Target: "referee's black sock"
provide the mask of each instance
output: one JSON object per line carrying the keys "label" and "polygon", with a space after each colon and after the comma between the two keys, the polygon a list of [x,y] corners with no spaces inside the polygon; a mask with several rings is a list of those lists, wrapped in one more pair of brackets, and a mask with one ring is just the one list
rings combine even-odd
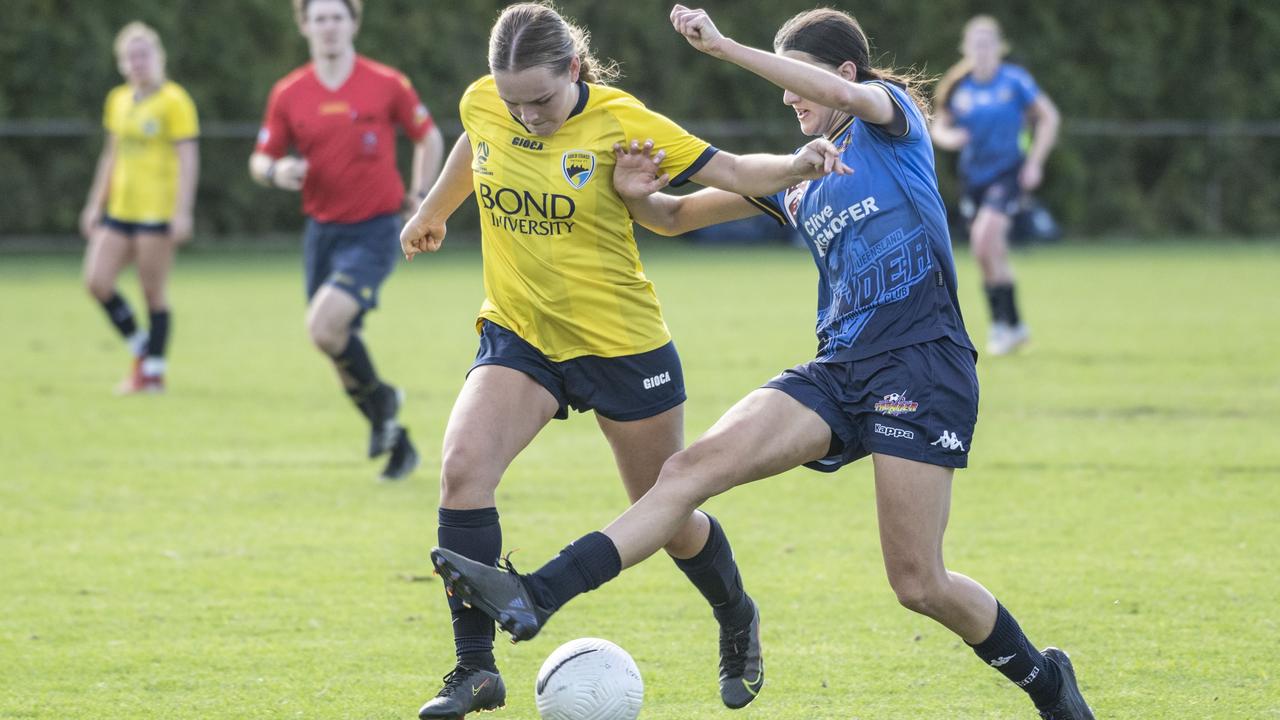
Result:
{"label": "referee's black sock", "polygon": [[523,576],[538,606],[550,611],[557,610],[577,595],[593,590],[621,573],[621,561],[617,550],[612,540],[602,532],[592,532],[566,547],[554,558],[534,573]]}
{"label": "referee's black sock", "polygon": [[710,533],[704,546],[693,558],[683,559],[672,558],[677,566],[698,589],[711,605],[717,621],[724,627],[739,627],[752,621],[753,609],[744,590],[741,576],[726,535],[715,518],[706,513],[710,526]]}
{"label": "referee's black sock", "polygon": [[1001,323],[1005,322],[1004,307],[1002,300],[1001,286],[989,285],[984,285],[984,292],[988,305],[991,319],[995,323]]}
{"label": "referee's black sock", "polygon": [[134,338],[138,330],[133,312],[125,299],[118,292],[114,292],[109,299],[100,302],[110,321],[124,339]]}
{"label": "referee's black sock", "polygon": [[382,384],[377,375],[366,347],[358,335],[354,332],[349,335],[348,343],[341,353],[333,357],[336,367],[355,381],[355,385],[347,388],[347,393],[361,413],[372,422],[375,418],[376,410],[375,404],[376,394]]}
{"label": "referee's black sock", "polygon": [[[498,512],[495,507],[467,510],[438,509],[438,545],[471,559],[489,565],[496,565],[501,550],[502,536]],[[493,655],[494,623],[482,610],[464,607],[460,597],[451,596],[447,598],[451,613],[456,655],[460,662],[496,672]]]}
{"label": "referee's black sock", "polygon": [[1016,621],[1003,606],[997,603],[997,619],[991,635],[981,643],[971,646],[977,656],[989,665],[997,669],[1011,681],[1027,692],[1038,708],[1046,707],[1056,699],[1059,690],[1060,674],[1056,665],[1047,659],[1033,646]]}

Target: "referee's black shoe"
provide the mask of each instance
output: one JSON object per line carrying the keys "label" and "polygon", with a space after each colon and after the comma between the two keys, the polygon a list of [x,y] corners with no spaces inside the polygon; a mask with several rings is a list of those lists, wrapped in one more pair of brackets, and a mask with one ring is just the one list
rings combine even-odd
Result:
{"label": "referee's black shoe", "polygon": [[1038,708],[1041,720],[1096,720],[1094,715],[1080,692],[1069,656],[1063,651],[1054,647],[1048,647],[1042,653],[1048,662],[1052,662],[1058,667],[1060,674],[1060,687],[1058,696],[1053,704],[1044,708]]}
{"label": "referee's black shoe", "polygon": [[459,663],[451,672],[444,676],[444,685],[437,695],[422,706],[418,717],[425,720],[461,720],[467,713],[495,710],[504,706],[506,693],[502,678],[498,673]]}
{"label": "referee's black shoe", "polygon": [[395,481],[406,477],[416,469],[420,461],[420,457],[416,449],[410,440],[407,429],[403,427],[397,427],[396,437],[386,464],[379,477],[382,481]]}
{"label": "referee's black shoe", "polygon": [[488,615],[516,642],[531,639],[539,632],[551,615],[551,611],[538,606],[519,574],[515,572],[509,561],[504,559],[506,569],[501,569],[471,560],[449,550],[436,547],[431,552],[432,562],[437,573],[441,576],[450,595],[456,596]]}
{"label": "referee's black shoe", "polygon": [[731,709],[742,708],[753,701],[763,687],[764,681],[764,666],[761,649],[759,612],[753,601],[748,598],[752,605],[752,620],[745,625],[738,627],[720,627],[720,667],[719,680],[722,702]]}

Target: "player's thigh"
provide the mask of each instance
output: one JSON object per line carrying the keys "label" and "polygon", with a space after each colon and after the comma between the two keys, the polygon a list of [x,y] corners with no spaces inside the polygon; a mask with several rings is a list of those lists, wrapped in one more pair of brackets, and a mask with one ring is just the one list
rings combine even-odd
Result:
{"label": "player's thigh", "polygon": [[971,229],[971,242],[974,254],[981,260],[1002,257],[1007,253],[1007,236],[1011,222],[1010,217],[996,208],[989,205],[983,205],[977,211]]}
{"label": "player's thigh", "polygon": [[596,413],[597,422],[611,446],[621,478],[631,501],[635,501],[651,488],[656,481],[665,462],[683,447],[684,435],[684,406],[681,404],[651,417],[628,421],[612,420]]}
{"label": "player's thigh", "polygon": [[760,388],[747,395],[730,409],[705,433],[688,448],[672,457],[663,469],[660,481],[694,485],[693,491],[704,498],[713,496],[736,486],[778,474],[825,456],[831,444],[831,428],[817,413],[782,391],[770,388]]}
{"label": "player's thigh", "polygon": [[547,389],[523,372],[500,365],[483,365],[474,368],[469,374],[452,409],[445,432],[442,459],[442,506],[458,509],[493,506],[492,495],[507,467],[559,410],[559,403]]}
{"label": "player's thigh", "polygon": [[87,245],[83,266],[83,276],[86,287],[97,297],[103,299],[110,294],[120,273],[133,257],[133,240],[127,235],[106,225],[99,225],[94,231]]}
{"label": "player's thigh", "polygon": [[136,259],[139,278],[149,307],[153,309],[162,309],[167,303],[165,288],[174,260],[176,245],[167,233],[141,232],[135,235]]}
{"label": "player's thigh", "polygon": [[878,521],[882,552],[891,580],[896,577],[917,577],[943,573],[942,542],[949,514],[954,469],[875,452],[873,456]]}

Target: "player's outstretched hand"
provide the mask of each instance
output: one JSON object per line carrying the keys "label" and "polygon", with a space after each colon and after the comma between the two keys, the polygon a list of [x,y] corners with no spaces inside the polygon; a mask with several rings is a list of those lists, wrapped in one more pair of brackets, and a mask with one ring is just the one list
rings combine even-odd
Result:
{"label": "player's outstretched hand", "polygon": [[665,149],[653,153],[654,142],[647,139],[643,145],[634,139],[628,145],[616,142],[613,146],[616,162],[613,179],[614,189],[624,198],[640,199],[659,191],[669,184],[670,176],[661,170],[661,162],[665,156]]}
{"label": "player's outstretched hand", "polygon": [[677,4],[673,8],[670,14],[670,20],[677,31],[695,48],[708,54],[715,55],[720,51],[721,46],[726,39],[715,26],[707,12],[700,9],[693,9]]}
{"label": "player's outstretched hand", "polygon": [[797,153],[793,157],[793,172],[801,178],[810,180],[820,178],[829,174],[844,175],[853,174],[854,170],[842,162],[840,150],[826,138],[818,138],[808,143]]}
{"label": "player's outstretched hand", "polygon": [[446,233],[446,223],[441,220],[432,220],[425,217],[419,209],[408,221],[400,234],[400,243],[406,259],[411,261],[416,254],[423,252],[435,252],[440,248]]}

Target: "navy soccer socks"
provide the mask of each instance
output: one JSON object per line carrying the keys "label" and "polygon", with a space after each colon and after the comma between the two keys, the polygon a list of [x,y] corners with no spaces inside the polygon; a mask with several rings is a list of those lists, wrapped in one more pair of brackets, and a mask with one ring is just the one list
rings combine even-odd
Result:
{"label": "navy soccer socks", "polygon": [[564,548],[557,556],[533,573],[522,576],[530,593],[538,606],[549,612],[554,612],[576,596],[595,589],[621,573],[621,561],[613,541],[605,534],[597,531],[584,536]]}
{"label": "navy soccer socks", "polygon": [[1015,287],[1013,283],[999,285],[992,285],[984,287],[992,319],[996,322],[1006,324],[1013,328],[1020,324],[1020,316],[1016,301]]}
{"label": "navy soccer socks", "polygon": [[743,589],[742,580],[726,535],[717,520],[708,514],[704,513],[710,522],[710,532],[706,544],[694,557],[686,559],[673,558],[676,565],[698,589],[712,607],[713,613],[720,625],[728,627],[739,627],[752,621],[754,609]]}
{"label": "navy soccer socks", "polygon": [[134,315],[126,300],[117,292],[113,292],[112,296],[106,300],[100,302],[103,308],[112,324],[122,336],[127,340],[135,336],[138,330]]}
{"label": "navy soccer socks", "polygon": [[[501,551],[502,537],[499,515],[495,507],[469,510],[439,509],[438,543],[440,547],[449,549],[477,562],[496,566]],[[460,663],[496,672],[495,662],[492,653],[495,630],[493,622],[482,610],[464,607],[460,598],[449,597],[448,602],[451,612],[456,654]]]}
{"label": "navy soccer socks", "polygon": [[377,375],[366,347],[357,334],[353,332],[350,336],[347,345],[342,352],[332,358],[336,366],[355,381],[355,386],[347,388],[347,393],[361,413],[372,422],[375,418],[376,412],[374,401],[382,383]]}
{"label": "navy soccer socks", "polygon": [[1003,606],[997,602],[997,619],[991,635],[981,643],[971,646],[977,656],[989,665],[997,669],[1012,682],[1027,692],[1037,707],[1044,707],[1055,701],[1059,688],[1060,676],[1057,666],[1045,657],[1033,646],[1016,621]]}

